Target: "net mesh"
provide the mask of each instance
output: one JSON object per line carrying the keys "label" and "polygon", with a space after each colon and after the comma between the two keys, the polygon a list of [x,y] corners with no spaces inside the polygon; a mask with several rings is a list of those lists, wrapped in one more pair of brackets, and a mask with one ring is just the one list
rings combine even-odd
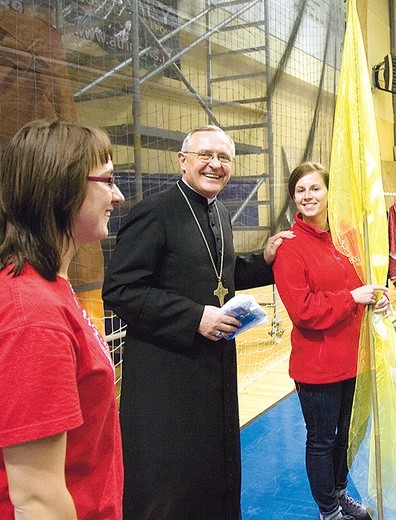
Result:
{"label": "net mesh", "polygon": [[[108,339],[121,378],[122,345],[125,328],[118,318],[103,306],[100,296],[103,271],[111,254],[122,218],[138,200],[172,186],[179,174],[176,154],[186,133],[193,127],[209,123],[220,125],[234,138],[237,152],[232,180],[220,196],[232,215],[235,249],[240,252],[261,248],[270,234],[290,226],[292,212],[287,191],[287,180],[291,169],[303,160],[311,159],[328,165],[333,121],[335,91],[340,63],[345,17],[343,0],[232,0],[228,1],[182,0],[62,0],[4,0],[0,5],[0,147],[26,122],[35,118],[64,119],[105,128],[112,139],[117,182],[126,197],[126,203],[111,216],[109,237],[101,243],[88,246],[74,259],[70,275],[77,294]],[[290,323],[273,286],[251,291],[269,314],[269,323],[237,336],[240,390],[288,356]]]}

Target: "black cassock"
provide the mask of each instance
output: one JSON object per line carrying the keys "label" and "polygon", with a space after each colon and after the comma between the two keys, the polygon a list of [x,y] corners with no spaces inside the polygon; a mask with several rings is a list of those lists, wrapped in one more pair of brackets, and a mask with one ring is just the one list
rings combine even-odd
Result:
{"label": "black cassock", "polygon": [[[167,192],[146,198],[131,210],[117,237],[117,243],[106,273],[103,294],[105,303],[128,324],[124,352],[120,414],[123,442],[125,474],[124,520],[239,520],[241,471],[237,384],[236,350],[234,341],[221,340],[217,342],[207,340],[197,332],[205,304],[219,306],[219,301],[213,293],[217,286],[217,278],[206,247],[190,209],[178,187],[174,186]],[[224,205],[217,201],[224,233],[225,248],[223,282],[228,291],[225,302],[238,290],[273,283],[272,272],[265,263],[261,252],[240,256],[234,254],[230,217]],[[211,231],[207,200],[179,181],[179,185],[187,195],[201,226],[218,268],[218,223],[212,223],[215,233]]]}

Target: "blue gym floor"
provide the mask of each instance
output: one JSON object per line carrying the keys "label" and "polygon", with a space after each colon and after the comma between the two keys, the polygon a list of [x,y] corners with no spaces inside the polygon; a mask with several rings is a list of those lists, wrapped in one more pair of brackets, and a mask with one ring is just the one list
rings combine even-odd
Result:
{"label": "blue gym floor", "polygon": [[[306,430],[297,395],[292,393],[244,427],[241,432],[242,454],[242,504],[243,520],[318,520],[318,510],[311,496],[305,469],[305,442]],[[354,490],[353,486],[349,485],[350,491]]]}
{"label": "blue gym floor", "polygon": [[305,519],[318,520],[318,514],[316,506],[311,496],[305,470],[305,426],[297,395],[292,393],[244,427],[241,432],[242,452],[242,502],[243,520],[296,520]]}

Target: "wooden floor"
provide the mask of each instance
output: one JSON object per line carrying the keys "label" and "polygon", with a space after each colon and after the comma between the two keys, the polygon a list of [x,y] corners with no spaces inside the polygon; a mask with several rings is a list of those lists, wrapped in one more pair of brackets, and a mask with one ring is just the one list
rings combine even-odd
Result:
{"label": "wooden floor", "polygon": [[[288,374],[288,369],[290,350],[290,340],[291,322],[279,297],[274,297],[272,285],[243,291],[255,297],[256,301],[263,306],[268,315],[268,320],[266,324],[255,327],[242,333],[236,338],[238,358],[238,370],[240,422],[241,427],[245,425],[294,390],[294,384]],[[273,327],[275,318],[276,323],[277,327]],[[260,372],[259,378],[255,379]],[[274,313],[276,308],[276,317]],[[276,305],[272,304],[276,301]]]}
{"label": "wooden floor", "polygon": [[241,428],[264,411],[271,407],[285,396],[291,393],[294,389],[294,383],[288,374],[288,360],[271,370],[257,381],[251,385],[244,391],[239,393],[240,421]]}

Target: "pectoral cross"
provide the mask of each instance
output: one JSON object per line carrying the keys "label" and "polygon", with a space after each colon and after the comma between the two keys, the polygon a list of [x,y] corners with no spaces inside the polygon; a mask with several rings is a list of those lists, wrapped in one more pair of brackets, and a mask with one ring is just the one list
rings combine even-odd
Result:
{"label": "pectoral cross", "polygon": [[221,279],[218,280],[218,285],[216,289],[213,293],[219,300],[220,307],[224,305],[224,298],[228,293],[229,292],[228,289],[223,286]]}

